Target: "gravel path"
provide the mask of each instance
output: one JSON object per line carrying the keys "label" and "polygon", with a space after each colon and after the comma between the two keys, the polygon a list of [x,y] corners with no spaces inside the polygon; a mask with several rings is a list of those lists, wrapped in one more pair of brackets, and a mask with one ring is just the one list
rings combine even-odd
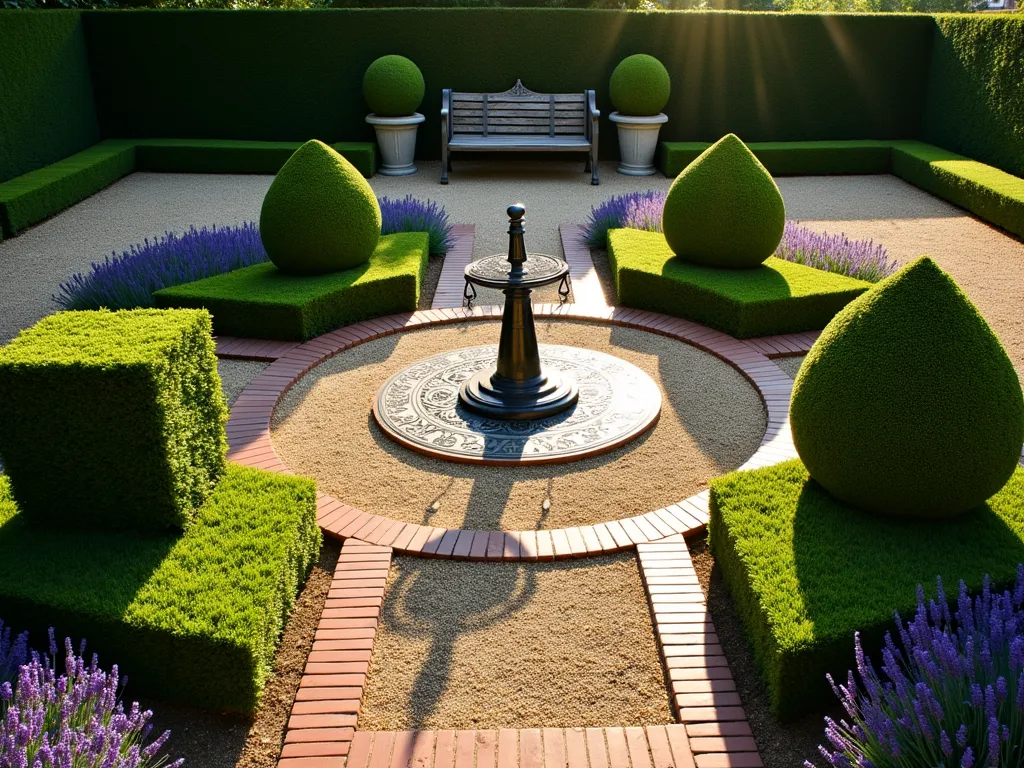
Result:
{"label": "gravel path", "polygon": [[373,730],[512,728],[652,725],[673,723],[664,676],[635,555],[623,553],[583,560],[522,564],[478,563],[395,557],[376,638],[358,727]]}
{"label": "gravel path", "polygon": [[793,379],[794,379],[805,358],[805,355],[791,357],[779,358],[773,360],[774,363]]}
{"label": "gravel path", "polygon": [[[649,433],[606,455],[566,464],[517,468],[464,465],[428,458],[400,446],[382,434],[369,411],[377,389],[390,375],[424,357],[453,348],[494,343],[498,338],[499,323],[477,323],[386,337],[339,354],[300,379],[279,404],[272,427],[274,443],[281,458],[293,471],[315,478],[319,489],[369,512],[401,520],[451,528],[520,530],[584,525],[643,513],[673,503],[705,489],[707,480],[739,466],[756,450],[767,422],[757,393],[731,366],[682,342],[640,331],[586,323],[544,321],[537,326],[540,343],[576,345],[607,352],[637,365],[662,386],[664,401],[661,419]],[[544,499],[550,499],[550,510],[543,511]]]}
{"label": "gravel path", "polygon": [[221,378],[223,389],[229,408],[241,393],[261,371],[270,364],[265,362],[227,359],[219,359],[218,364],[218,372]]}

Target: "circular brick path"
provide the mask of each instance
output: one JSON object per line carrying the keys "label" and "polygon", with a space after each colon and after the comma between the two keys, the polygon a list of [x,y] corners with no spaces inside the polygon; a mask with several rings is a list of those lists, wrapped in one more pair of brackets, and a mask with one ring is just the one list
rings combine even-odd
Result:
{"label": "circular brick path", "polygon": [[[407,553],[475,560],[528,560],[585,556],[621,550],[669,536],[701,529],[708,521],[708,490],[668,506],[642,515],[587,526],[539,531],[481,531],[440,528],[399,521],[362,511],[326,494],[318,494],[318,522],[325,533],[344,539],[353,538]],[[274,450],[270,433],[271,418],[277,401],[302,375],[331,356],[370,340],[408,330],[500,317],[501,307],[472,307],[421,311],[388,316],[345,327],[289,349],[255,378],[234,403],[227,427],[230,461],[280,472],[290,472]],[[767,410],[767,429],[759,448],[740,469],[768,466],[796,456],[787,416],[792,380],[758,350],[723,333],[689,321],[656,313],[620,307],[541,304],[535,306],[536,317],[609,323],[668,336],[705,350],[733,366],[756,388]]]}

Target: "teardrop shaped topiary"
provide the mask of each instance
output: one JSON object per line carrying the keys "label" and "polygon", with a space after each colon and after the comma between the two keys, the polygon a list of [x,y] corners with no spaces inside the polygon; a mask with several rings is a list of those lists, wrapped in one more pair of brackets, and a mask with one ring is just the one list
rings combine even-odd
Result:
{"label": "teardrop shaped topiary", "polygon": [[402,117],[414,114],[422,102],[425,92],[425,84],[421,71],[413,61],[401,55],[386,55],[373,61],[364,73],[363,86],[364,97],[373,114],[383,117]]}
{"label": "teardrop shaped topiary", "polygon": [[994,332],[953,280],[924,256],[850,303],[831,321],[812,348],[796,377],[789,411],[797,451],[812,477],[835,497],[857,508],[887,515],[917,517],[951,517],[978,506],[1002,488],[1013,473],[1024,442],[1024,399],[1014,367]]}
{"label": "teardrop shaped topiary", "polygon": [[785,208],[782,195],[772,177],[744,143],[733,134],[728,134],[703,152],[680,173],[667,193],[662,222],[664,235],[672,251],[683,260],[707,266],[727,268],[752,268],[758,266],[774,253],[781,240],[785,224]]}
{"label": "teardrop shaped topiary", "polygon": [[630,116],[653,116],[659,114],[669,100],[671,87],[670,76],[663,64],[655,57],[645,54],[635,54],[625,58],[614,69],[609,82],[609,96],[618,113]]}
{"label": "teardrop shaped topiary", "polygon": [[378,242],[382,221],[380,208],[372,189],[364,177],[339,153],[320,141],[312,140],[307,142],[294,152],[275,177],[264,199],[260,216],[260,236],[270,259],[281,272],[304,275],[319,274],[352,268],[368,261]]}

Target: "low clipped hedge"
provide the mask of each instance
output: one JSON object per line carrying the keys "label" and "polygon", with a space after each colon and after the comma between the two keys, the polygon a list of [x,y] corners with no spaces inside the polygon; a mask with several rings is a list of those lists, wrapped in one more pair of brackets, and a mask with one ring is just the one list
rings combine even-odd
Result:
{"label": "low clipped hedge", "polygon": [[43,319],[0,350],[0,451],[23,516],[45,524],[78,528],[186,529],[224,470],[226,449],[225,426],[227,412],[217,370],[210,316],[204,311],[168,311],[141,309],[124,311],[61,312]]}
{"label": "low clipped hedge", "polygon": [[870,287],[870,283],[771,257],[759,267],[751,269],[717,269],[688,263],[676,257],[661,233],[630,229],[612,229],[608,235],[608,254],[619,303],[626,306],[669,314],[716,328],[738,338],[745,338],[822,329],[840,309]]}
{"label": "low clipped hedge", "polygon": [[[116,661],[135,693],[218,711],[254,712],[272,667],[275,648],[299,590],[317,556],[321,543],[313,481],[231,465],[184,535],[178,536],[40,528],[19,513],[10,493],[8,478],[0,476],[0,615],[17,616],[19,626],[42,633],[51,625],[62,635],[87,638],[90,648],[106,659]],[[69,495],[66,503],[73,508],[83,500]]]}
{"label": "low clipped hedge", "polygon": [[[759,142],[746,143],[748,147],[773,176],[800,175],[867,174],[885,174],[890,172],[891,142],[867,140]],[[710,146],[710,142],[661,142],[659,146],[658,167],[667,177],[675,177],[691,162]]]}
{"label": "low clipped hedge", "polygon": [[[304,143],[296,141],[261,141],[174,139],[136,139],[136,171],[242,174],[276,174],[289,158]],[[373,142],[338,142],[330,145],[348,160],[367,178],[375,174],[377,165],[376,146]]]}
{"label": "low clipped hedge", "polygon": [[427,232],[413,232],[381,236],[376,249],[367,263],[348,270],[313,276],[293,276],[281,272],[271,264],[261,264],[155,292],[154,300],[159,307],[203,307],[212,312],[215,333],[255,338],[287,340],[306,340],[347,324],[370,318],[416,309],[429,254]]}
{"label": "low clipped hedge", "polygon": [[885,631],[893,629],[893,612],[910,613],[915,609],[917,584],[933,596],[936,576],[941,576],[951,594],[961,578],[972,592],[980,589],[984,575],[990,573],[995,589],[1013,585],[1018,563],[1024,562],[1024,468],[1019,468],[1004,488],[981,507],[959,517],[942,521],[921,521],[881,517],[855,510],[836,500],[811,480],[798,459],[767,468],[729,474],[711,482],[709,531],[711,549],[743,623],[775,715],[785,721],[835,702],[824,675],[842,680],[854,663],[854,632],[859,631],[866,651],[873,653],[880,648]]}
{"label": "low clipped hedge", "polygon": [[892,153],[892,172],[915,185],[961,207],[1017,236],[1024,237],[1024,180],[998,169],[925,143],[923,142],[894,142]]}

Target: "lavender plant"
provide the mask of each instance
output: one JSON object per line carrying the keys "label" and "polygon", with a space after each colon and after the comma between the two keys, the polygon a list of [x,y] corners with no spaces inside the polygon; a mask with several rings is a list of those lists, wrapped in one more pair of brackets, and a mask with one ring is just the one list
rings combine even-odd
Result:
{"label": "lavender plant", "polygon": [[870,240],[851,240],[843,233],[836,235],[815,232],[793,221],[786,221],[783,238],[774,256],[793,262],[871,282],[877,282],[892,274],[898,265],[889,259],[886,249]]}
{"label": "lavender plant", "polygon": [[[34,651],[30,661],[20,667],[15,688],[10,682],[0,683],[0,768],[157,768],[164,765],[168,758],[159,754],[169,736],[169,730],[147,743],[152,727],[149,723],[152,713],[133,703],[127,712],[118,700],[119,676],[115,665],[108,674],[99,668],[95,654],[88,666],[84,660],[84,643],[76,655],[68,638],[65,642],[66,655],[63,674],[58,675],[56,668],[56,643],[51,629],[49,656],[41,656]],[[184,761],[179,759],[166,768],[178,768]]]}
{"label": "lavender plant", "polygon": [[429,251],[431,255],[443,255],[454,245],[453,229],[446,210],[436,202],[429,200],[419,200],[409,195],[402,199],[392,199],[385,196],[378,199],[382,215],[382,235],[403,232],[427,232],[429,237]]}
{"label": "lavender plant", "polygon": [[906,625],[895,615],[901,648],[886,633],[880,678],[856,635],[856,678],[852,670],[844,687],[829,679],[849,718],[838,723],[827,717],[825,734],[830,746],[818,748],[829,766],[841,768],[1018,768],[1024,764],[1024,565],[1019,565],[1015,589],[1001,594],[994,593],[986,576],[981,594],[972,599],[962,581],[953,614],[939,578],[936,599],[927,602],[920,586],[915,617]]}
{"label": "lavender plant", "polygon": [[153,292],[165,287],[174,286],[259,263],[268,260],[255,222],[248,222],[239,226],[191,228],[181,235],[168,232],[152,241],[146,239],[142,245],[133,245],[129,251],[109,256],[102,262],[92,264],[87,274],[75,274],[68,282],[60,284],[58,292],[53,298],[63,309],[75,310],[107,308],[122,309],[153,306]]}
{"label": "lavender plant", "polygon": [[661,219],[666,193],[662,191],[650,190],[646,192],[635,192],[615,196],[593,208],[585,225],[584,238],[591,248],[604,248],[607,244],[607,233],[609,229],[629,227],[631,222],[644,225],[635,228],[661,231]]}
{"label": "lavender plant", "polygon": [[28,648],[28,632],[23,632],[12,640],[12,629],[4,625],[4,621],[0,620],[0,683],[10,682],[16,679],[19,667],[28,662],[29,655]]}

